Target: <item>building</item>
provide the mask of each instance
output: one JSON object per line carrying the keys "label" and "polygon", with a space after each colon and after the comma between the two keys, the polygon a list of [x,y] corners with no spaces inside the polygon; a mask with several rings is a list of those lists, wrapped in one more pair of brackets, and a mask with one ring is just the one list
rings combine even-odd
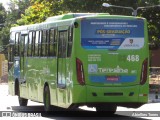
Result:
{"label": "building", "polygon": [[150,57],[150,67],[160,67],[160,48],[152,50],[150,50],[150,54],[151,52]]}
{"label": "building", "polygon": [[0,83],[3,82],[7,82],[8,80],[8,62],[5,58],[5,55],[4,54],[0,54]]}
{"label": "building", "polygon": [[160,48],[156,49],[150,50],[150,73],[149,78],[150,90],[153,91],[160,91]]}

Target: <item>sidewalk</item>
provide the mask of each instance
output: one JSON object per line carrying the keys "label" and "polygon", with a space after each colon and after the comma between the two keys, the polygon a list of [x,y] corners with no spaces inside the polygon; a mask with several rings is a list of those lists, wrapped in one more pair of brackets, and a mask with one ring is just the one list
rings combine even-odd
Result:
{"label": "sidewalk", "polygon": [[6,83],[1,83],[0,86],[0,96],[8,96],[8,84]]}
{"label": "sidewalk", "polygon": [[149,94],[148,104],[149,103],[160,103],[160,93],[157,94],[158,96],[156,100],[156,93],[153,92]]}

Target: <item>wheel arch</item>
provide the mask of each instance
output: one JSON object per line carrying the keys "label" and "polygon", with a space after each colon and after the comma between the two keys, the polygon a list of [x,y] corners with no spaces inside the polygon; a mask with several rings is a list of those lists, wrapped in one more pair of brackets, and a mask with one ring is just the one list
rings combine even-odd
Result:
{"label": "wheel arch", "polygon": [[48,86],[49,90],[50,93],[50,87],[48,82],[46,82],[44,83],[43,92],[43,103],[44,101],[44,95],[45,87]]}
{"label": "wheel arch", "polygon": [[46,82],[45,82],[43,90],[43,97],[44,109],[47,113],[48,112],[51,110],[51,99],[50,94],[51,96],[50,92],[50,88],[48,83]]}
{"label": "wheel arch", "polygon": [[45,88],[47,85],[49,88],[49,83],[47,82],[44,83],[43,92]]}

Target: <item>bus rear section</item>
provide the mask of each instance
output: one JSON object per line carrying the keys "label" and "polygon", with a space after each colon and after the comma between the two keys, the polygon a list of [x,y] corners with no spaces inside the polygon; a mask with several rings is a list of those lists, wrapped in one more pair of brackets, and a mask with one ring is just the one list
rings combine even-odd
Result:
{"label": "bus rear section", "polygon": [[75,41],[76,49],[75,47],[76,76],[77,84],[74,88],[74,95],[73,102],[86,105],[96,107],[97,111],[105,110],[109,109],[115,111],[117,106],[133,107],[134,108],[138,107],[149,101],[148,100],[148,88],[149,90],[148,81],[148,39],[146,23],[145,19],[139,19],[131,17],[129,18],[117,17],[115,18],[88,18],[77,21],[78,24],[80,24],[80,28],[75,29],[75,36],[79,35],[80,32],[80,38]]}

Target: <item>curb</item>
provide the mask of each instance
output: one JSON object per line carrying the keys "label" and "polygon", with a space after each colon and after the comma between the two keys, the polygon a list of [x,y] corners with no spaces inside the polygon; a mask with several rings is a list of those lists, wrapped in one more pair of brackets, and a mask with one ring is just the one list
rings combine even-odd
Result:
{"label": "curb", "polygon": [[152,100],[153,103],[160,103],[160,98]]}

